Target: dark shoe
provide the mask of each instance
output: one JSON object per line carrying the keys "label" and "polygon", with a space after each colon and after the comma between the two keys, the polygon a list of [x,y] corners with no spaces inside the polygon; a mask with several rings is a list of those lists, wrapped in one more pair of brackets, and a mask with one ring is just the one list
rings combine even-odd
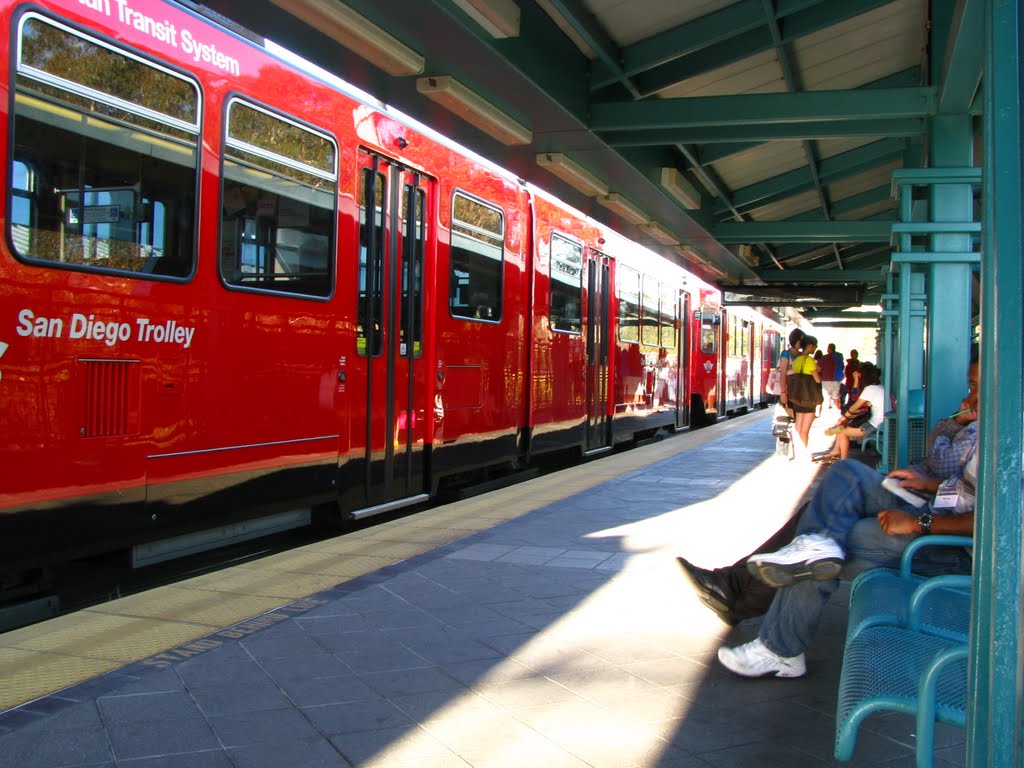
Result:
{"label": "dark shoe", "polygon": [[676,557],[677,561],[685,575],[697,593],[702,602],[720,617],[724,621],[731,625],[736,623],[736,619],[732,615],[732,606],[735,601],[735,597],[720,575],[714,571],[697,567],[682,557]]}

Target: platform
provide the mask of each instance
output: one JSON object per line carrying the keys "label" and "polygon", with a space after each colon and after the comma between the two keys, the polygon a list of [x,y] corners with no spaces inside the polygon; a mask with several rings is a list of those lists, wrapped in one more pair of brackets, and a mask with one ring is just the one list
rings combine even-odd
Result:
{"label": "platform", "polygon": [[[834,713],[845,621],[845,587],[833,599],[808,658],[808,676],[799,680],[742,680],[720,668],[714,654],[721,642],[744,642],[757,634],[756,620],[730,629],[702,605],[676,568],[676,554],[708,567],[732,562],[769,536],[796,508],[818,469],[777,456],[768,413],[755,413],[436,509],[0,635],[0,768],[79,766],[285,766],[582,768],[832,765]],[[896,715],[867,721],[852,766],[913,765],[913,721]],[[963,731],[939,728],[940,765],[963,765]]]}

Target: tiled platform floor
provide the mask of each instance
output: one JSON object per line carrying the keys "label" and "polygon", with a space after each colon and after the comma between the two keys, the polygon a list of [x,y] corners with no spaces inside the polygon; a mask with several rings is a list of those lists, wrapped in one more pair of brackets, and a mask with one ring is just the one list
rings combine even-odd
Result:
{"label": "tiled platform floor", "polygon": [[[742,428],[514,519],[346,583],[289,606],[5,714],[0,720],[0,767],[131,766],[150,768],[373,766],[390,768],[456,766],[495,768],[764,766],[774,768],[832,765],[833,718],[845,615],[845,588],[833,600],[808,659],[809,673],[803,680],[741,680],[718,667],[714,652],[722,642],[743,642],[756,634],[756,621],[730,629],[700,604],[676,569],[675,554],[708,566],[731,562],[766,538],[793,511],[814,475],[814,468],[776,457],[766,414],[748,416]],[[871,718],[862,732],[853,766],[913,766],[913,722],[905,716]],[[940,765],[963,765],[962,731],[940,728]]]}

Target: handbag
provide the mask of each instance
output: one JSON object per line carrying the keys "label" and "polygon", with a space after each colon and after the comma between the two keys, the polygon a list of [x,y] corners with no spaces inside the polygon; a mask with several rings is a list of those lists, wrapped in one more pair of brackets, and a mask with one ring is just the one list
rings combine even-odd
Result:
{"label": "handbag", "polygon": [[813,409],[824,402],[820,386],[811,374],[795,373],[789,375],[787,381],[787,392],[789,402],[804,408]]}
{"label": "handbag", "polygon": [[845,424],[848,427],[852,427],[859,428],[868,422],[871,417],[871,406],[861,411],[846,419]]}
{"label": "handbag", "polygon": [[781,372],[778,367],[769,372],[765,388],[766,393],[770,395],[781,395]]}

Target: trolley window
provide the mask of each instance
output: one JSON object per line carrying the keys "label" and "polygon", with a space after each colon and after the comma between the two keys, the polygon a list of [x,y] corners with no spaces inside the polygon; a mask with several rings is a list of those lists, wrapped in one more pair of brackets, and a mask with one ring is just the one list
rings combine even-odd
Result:
{"label": "trolley window", "polygon": [[227,106],[226,135],[223,172],[220,270],[225,284],[238,287],[317,297],[329,297],[333,284],[333,267],[336,182],[336,146],[328,136],[250,103],[232,99]]}
{"label": "trolley window", "polygon": [[405,250],[405,264],[402,274],[403,299],[401,305],[400,346],[403,355],[417,357],[422,356],[423,322],[422,310],[423,290],[423,257],[426,239],[425,194],[423,189],[406,183],[403,188],[402,203],[403,240],[411,240]]}
{"label": "trolley window", "polygon": [[552,330],[579,333],[582,329],[582,246],[556,234],[551,238],[550,281],[550,321]]}
{"label": "trolley window", "polygon": [[452,315],[463,318],[496,321],[500,320],[502,311],[504,221],[502,211],[497,207],[475,200],[456,191],[454,195],[451,235],[451,265],[449,307]]}
{"label": "trolley window", "polygon": [[661,332],[661,346],[669,350],[678,350],[678,305],[677,298],[669,292],[662,295]]}
{"label": "trolley window", "polygon": [[660,304],[661,284],[646,274],[643,279],[643,306],[642,329],[642,343],[646,345],[659,346],[660,338]]}
{"label": "trolley window", "polygon": [[707,309],[695,312],[700,324],[700,335],[701,353],[706,354],[715,354],[717,349],[716,338],[717,333],[715,328],[720,324],[720,319],[716,312]]}
{"label": "trolley window", "polygon": [[386,214],[387,184],[385,175],[370,168],[363,168],[359,196],[360,208],[359,290],[357,317],[357,352],[363,356],[379,356],[382,352],[383,306],[384,222]]}
{"label": "trolley window", "polygon": [[640,274],[636,271],[627,267],[620,267],[617,273],[619,337],[621,341],[632,343],[639,343],[640,323]]}
{"label": "trolley window", "polygon": [[8,223],[11,243],[20,258],[66,267],[140,276],[189,277],[194,270],[200,103],[198,86],[191,80],[121,48],[83,34],[32,12],[20,20],[16,66]]}

